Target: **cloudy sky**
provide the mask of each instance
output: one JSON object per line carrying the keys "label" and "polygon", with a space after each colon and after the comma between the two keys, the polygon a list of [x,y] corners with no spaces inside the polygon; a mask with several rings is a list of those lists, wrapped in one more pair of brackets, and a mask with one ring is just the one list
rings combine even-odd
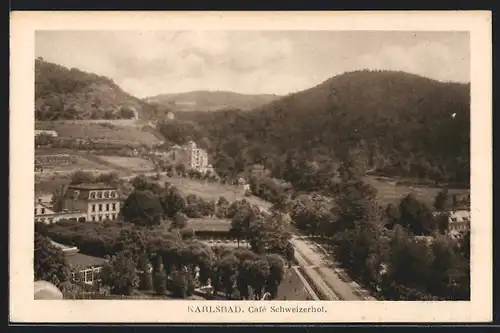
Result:
{"label": "cloudy sky", "polygon": [[159,94],[201,90],[224,90],[254,94],[264,93],[285,94],[310,88],[337,74],[358,69],[386,69],[401,70],[444,81],[469,82],[470,55],[469,50],[469,34],[457,32],[418,32],[332,31],[254,31],[250,32],[186,31],[170,32],[146,31],[121,32],[100,31],[37,31],[35,51],[37,57],[69,67],[74,67],[110,77],[126,91],[140,98]]}

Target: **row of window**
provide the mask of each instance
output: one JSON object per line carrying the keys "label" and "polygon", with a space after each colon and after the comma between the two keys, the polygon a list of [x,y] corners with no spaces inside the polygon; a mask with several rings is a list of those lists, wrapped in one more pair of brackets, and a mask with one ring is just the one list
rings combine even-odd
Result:
{"label": "row of window", "polygon": [[[101,270],[101,266],[97,268],[91,269],[87,269],[80,272],[79,271],[79,276],[83,282],[89,284],[95,282],[93,281],[98,281],[101,279],[100,274]],[[73,277],[74,279],[75,277],[75,273],[72,273]]]}
{"label": "row of window", "polygon": [[116,191],[92,191],[94,192],[90,192],[90,198],[92,199],[94,199],[99,198],[97,199],[106,198],[114,198],[117,196]]}
{"label": "row of window", "polygon": [[95,222],[96,221],[113,220],[114,220],[117,218],[117,214],[113,214],[115,213],[111,214],[107,214],[97,215],[93,215],[91,216],[91,220]]}
{"label": "row of window", "polygon": [[[42,208],[40,209],[41,213],[39,214],[44,215],[45,213],[45,208]],[[34,209],[34,214],[35,216],[38,215],[37,208]]]}
{"label": "row of window", "polygon": [[[113,204],[106,203],[108,204],[92,204],[91,209],[92,212],[96,212],[96,211],[100,212],[105,211],[116,211],[116,203],[111,203]],[[111,204],[111,208],[110,210],[110,206]]]}

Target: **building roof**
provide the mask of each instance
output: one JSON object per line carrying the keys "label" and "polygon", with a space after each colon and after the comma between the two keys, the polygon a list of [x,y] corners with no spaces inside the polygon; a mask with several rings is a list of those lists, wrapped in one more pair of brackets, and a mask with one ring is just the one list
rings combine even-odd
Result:
{"label": "building roof", "polygon": [[116,188],[107,184],[101,183],[85,183],[81,184],[75,185],[70,185],[69,184],[68,189],[87,190],[101,190],[99,189],[106,190],[111,190],[116,189]]}
{"label": "building roof", "polygon": [[84,269],[92,267],[101,266],[105,263],[107,262],[107,260],[103,258],[90,256],[80,253],[75,253],[73,254],[67,254],[66,257],[68,264],[73,268],[77,268]]}

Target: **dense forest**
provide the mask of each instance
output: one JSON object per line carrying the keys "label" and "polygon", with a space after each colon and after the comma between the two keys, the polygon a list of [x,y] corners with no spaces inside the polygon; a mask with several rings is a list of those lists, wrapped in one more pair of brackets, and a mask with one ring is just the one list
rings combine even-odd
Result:
{"label": "dense forest", "polygon": [[165,111],[157,108],[125,92],[109,78],[86,72],[73,68],[69,68],[45,61],[38,57],[35,61],[35,115],[37,120],[84,119],[122,119],[133,118],[137,111],[139,119],[156,119],[163,116]]}
{"label": "dense forest", "polygon": [[[335,170],[334,163],[351,156],[365,172],[379,173],[385,175],[425,179],[440,183],[469,183],[470,149],[470,84],[440,82],[404,72],[363,70],[336,76],[313,88],[290,95],[249,112],[232,110],[209,113],[197,112],[191,115],[184,114],[166,126],[170,133],[170,141],[183,140],[183,136],[202,141],[215,157],[215,166],[219,174],[233,175],[244,171],[255,164],[261,164],[273,172],[275,177],[291,181],[296,188],[299,182],[305,183],[302,175],[320,171],[329,174]],[[298,188],[315,187],[310,182]],[[174,134],[172,127],[182,128]]]}

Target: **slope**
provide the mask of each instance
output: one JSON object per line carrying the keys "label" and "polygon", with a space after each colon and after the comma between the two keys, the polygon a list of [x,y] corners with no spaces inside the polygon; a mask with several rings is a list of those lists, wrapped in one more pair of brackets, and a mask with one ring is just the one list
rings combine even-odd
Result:
{"label": "slope", "polygon": [[145,98],[144,100],[149,103],[168,107],[174,111],[214,111],[226,109],[230,109],[249,110],[278,99],[279,96],[270,94],[254,95],[250,95],[224,91],[195,91],[186,93],[170,94],[164,94]]}
{"label": "slope", "polygon": [[45,61],[39,57],[35,61],[35,112],[37,120],[82,119],[118,119],[138,117],[140,119],[155,119],[164,115],[159,114],[157,109],[143,101],[125,92],[109,78],[95,74],[85,72],[75,68],[69,68]]}
{"label": "slope", "polygon": [[213,150],[218,156],[215,165],[219,168],[233,168],[237,172],[254,163],[263,163],[279,176],[283,176],[288,162],[294,159],[314,161],[323,166],[352,155],[367,171],[371,169],[387,175],[422,178],[445,182],[469,182],[470,114],[470,85],[437,81],[404,72],[364,70],[346,73],[332,78],[313,88],[290,95],[255,109],[251,112],[217,112],[199,119],[200,127],[212,143]]}

